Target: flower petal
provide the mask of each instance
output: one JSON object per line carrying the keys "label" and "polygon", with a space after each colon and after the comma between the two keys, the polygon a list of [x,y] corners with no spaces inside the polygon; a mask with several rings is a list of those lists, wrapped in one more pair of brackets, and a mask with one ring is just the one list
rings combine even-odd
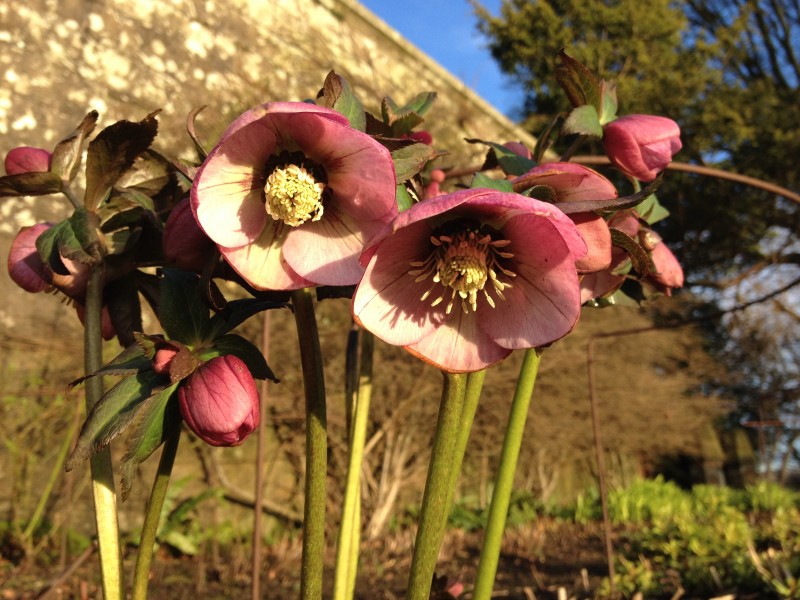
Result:
{"label": "flower petal", "polygon": [[191,192],[192,209],[198,222],[207,235],[220,246],[233,247],[242,246],[258,238],[268,219],[263,203],[263,169],[267,159],[275,151],[276,139],[274,133],[263,121],[256,121],[230,135],[211,152],[197,174]]}
{"label": "flower petal", "polygon": [[607,222],[599,215],[589,212],[584,213],[577,213],[570,216],[587,245],[588,249],[586,256],[576,262],[577,271],[584,273],[602,270],[610,266],[612,245],[611,240],[611,233]]}
{"label": "flower petal", "polygon": [[45,291],[51,288],[44,266],[36,247],[36,241],[41,234],[50,229],[51,225],[46,223],[41,223],[28,227],[22,228],[12,242],[8,258],[8,269],[10,277],[18,286],[27,291],[33,293]]}
{"label": "flower petal", "polygon": [[44,149],[36,147],[23,146],[11,149],[6,156],[4,166],[7,175],[12,175],[30,172],[46,172],[50,170],[51,157],[51,153]]}
{"label": "flower petal", "polygon": [[562,162],[554,162],[537,166],[514,180],[514,184],[523,183],[529,187],[537,185],[545,185],[551,187],[555,192],[559,202],[600,200],[614,198],[618,196],[617,190],[609,180],[593,169],[579,164]]}
{"label": "flower petal", "polygon": [[235,271],[239,273],[254,288],[262,290],[293,290],[308,286],[313,284],[296,273],[287,263],[284,257],[282,248],[286,238],[286,225],[270,220],[257,239],[252,243],[236,248],[228,248],[220,245],[220,252]]}
{"label": "flower petal", "polygon": [[578,278],[570,251],[557,226],[553,221],[534,215],[518,215],[509,220],[501,233],[512,242],[508,249],[514,256],[511,268],[518,274],[511,282],[513,287],[504,290],[505,300],[497,300],[495,310],[484,303],[479,304],[479,326],[500,346],[511,349],[544,346],[562,337],[571,331],[580,314],[580,294]]}

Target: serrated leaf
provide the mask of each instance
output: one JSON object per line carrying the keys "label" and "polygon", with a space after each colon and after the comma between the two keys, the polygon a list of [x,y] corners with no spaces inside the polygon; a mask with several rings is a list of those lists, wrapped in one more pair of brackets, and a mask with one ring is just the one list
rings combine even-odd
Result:
{"label": "serrated leaf", "polygon": [[384,124],[391,124],[395,117],[395,113],[399,110],[399,107],[394,101],[391,97],[387,96],[382,99],[381,106],[381,114]]}
{"label": "serrated leaf", "polygon": [[397,182],[403,183],[423,170],[428,162],[441,155],[434,147],[421,143],[414,143],[390,152],[395,166]]}
{"label": "serrated leaf", "polygon": [[89,265],[98,263],[102,258],[100,243],[97,233],[97,215],[89,213],[84,208],[79,208],[68,218],[53,226],[41,234],[36,241],[36,246],[42,261],[57,273],[66,274],[61,257]]}
{"label": "serrated leaf", "polygon": [[173,269],[164,269],[164,275],[160,287],[159,320],[167,336],[192,347],[209,338],[210,324],[209,307],[202,297],[198,288],[199,277],[194,274]]}
{"label": "serrated leaf", "polygon": [[559,84],[565,92],[571,104],[575,107],[586,105],[593,105],[598,113],[602,110],[600,96],[600,82],[583,64],[569,56],[562,48],[558,54],[555,70],[555,75]]}
{"label": "serrated leaf", "polygon": [[131,168],[137,157],[150,147],[157,133],[158,123],[156,117],[157,111],[147,116],[141,122],[119,121],[101,131],[88,147],[86,171],[86,188],[84,203],[87,208],[94,209],[107,198],[112,188],[126,171]]}
{"label": "serrated leaf", "polygon": [[518,176],[524,174],[537,165],[535,161],[516,154],[504,146],[500,144],[475,138],[468,138],[464,141],[474,144],[483,144],[490,148],[491,157],[488,157],[483,167],[485,169],[492,168],[496,165],[491,161],[492,157],[498,167],[499,165],[506,175],[511,175]]}
{"label": "serrated leaf", "polygon": [[28,172],[12,175],[8,175],[0,177],[0,197],[35,196],[51,194],[61,192],[63,183],[60,177],[56,174],[49,172]]}
{"label": "serrated leaf", "polygon": [[268,379],[275,382],[279,382],[268,365],[261,351],[254,345],[244,338],[235,334],[227,334],[215,340],[213,348],[203,351],[201,358],[206,361],[216,357],[231,354],[241,359],[247,366],[254,378],[259,379]]}
{"label": "serrated leaf", "polygon": [[611,234],[612,245],[622,248],[627,252],[632,262],[633,268],[643,277],[650,275],[650,260],[646,251],[638,242],[618,229],[610,228]]}
{"label": "serrated leaf", "polygon": [[265,310],[284,308],[288,308],[292,305],[287,302],[282,302],[263,300],[255,298],[247,298],[228,302],[224,310],[211,317],[210,336],[212,340],[231,331],[247,319],[256,314]]}
{"label": "serrated leaf", "polygon": [[637,212],[641,218],[651,225],[668,217],[670,213],[658,200],[655,194],[651,194],[637,206]]}
{"label": "serrated leaf", "polygon": [[94,129],[100,114],[93,110],[89,112],[75,130],[56,145],[51,158],[51,172],[57,175],[64,182],[69,183],[76,177],[80,167],[84,142]]}
{"label": "serrated leaf", "polygon": [[68,389],[72,388],[86,380],[92,377],[100,375],[119,376],[128,376],[138,373],[143,370],[148,370],[152,369],[152,360],[145,356],[142,349],[138,344],[134,343],[127,347],[111,361],[98,370],[75,380],[68,384]]}
{"label": "serrated leaf", "polygon": [[430,108],[433,104],[437,97],[437,92],[421,92],[415,96],[403,106],[393,112],[400,113],[415,113],[420,116],[424,115]]}
{"label": "serrated leaf", "polygon": [[144,401],[137,412],[128,443],[127,449],[121,460],[121,495],[123,501],[127,499],[139,465],[145,461],[170,435],[179,435],[181,420],[179,408],[175,393],[180,383],[175,383],[170,386],[151,396]]}
{"label": "serrated leaf", "polygon": [[396,199],[398,208],[398,212],[402,212],[406,210],[412,206],[414,202],[411,196],[404,183],[399,183],[396,188]]}
{"label": "serrated leaf", "polygon": [[84,423],[75,448],[67,459],[66,468],[69,472],[77,464],[107,445],[131,423],[139,406],[159,385],[163,385],[164,377],[152,371],[146,371],[127,377],[116,384],[93,406]]}
{"label": "serrated leaf", "polygon": [[587,104],[574,108],[569,114],[562,127],[562,132],[567,135],[573,134],[577,134],[600,138],[604,134],[600,123],[597,109],[592,105]]}
{"label": "serrated leaf", "polygon": [[409,133],[417,126],[424,122],[424,119],[419,115],[415,113],[408,113],[396,117],[391,124],[392,136],[399,137]]}
{"label": "serrated leaf", "polygon": [[485,188],[497,190],[503,192],[513,192],[513,187],[510,181],[503,179],[493,179],[479,172],[476,172],[469,187],[473,189],[481,188]]}
{"label": "serrated leaf", "polygon": [[347,118],[352,128],[362,132],[366,130],[366,115],[362,104],[356,96],[348,82],[341,76],[332,71],[326,77],[318,98],[322,99],[322,105],[337,111]]}

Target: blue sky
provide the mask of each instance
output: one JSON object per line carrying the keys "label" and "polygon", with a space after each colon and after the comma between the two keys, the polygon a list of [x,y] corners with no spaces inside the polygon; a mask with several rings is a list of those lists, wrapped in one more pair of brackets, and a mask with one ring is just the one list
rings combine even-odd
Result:
{"label": "blue sky", "polygon": [[[477,29],[477,19],[468,0],[360,0],[362,4],[419,48],[503,113],[513,118],[516,110],[522,105],[523,95],[520,88],[514,86],[510,79],[500,72],[487,47],[487,40]],[[499,14],[500,0],[481,0],[481,4],[493,14]]]}

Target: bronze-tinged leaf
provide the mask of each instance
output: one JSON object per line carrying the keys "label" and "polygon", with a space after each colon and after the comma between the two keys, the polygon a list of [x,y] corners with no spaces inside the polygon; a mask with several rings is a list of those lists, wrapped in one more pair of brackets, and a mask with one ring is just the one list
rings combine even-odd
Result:
{"label": "bronze-tinged leaf", "polygon": [[63,183],[61,179],[57,174],[50,172],[28,172],[12,175],[8,175],[0,177],[0,197],[35,196],[57,193],[61,191]]}
{"label": "bronze-tinged leaf", "polygon": [[87,181],[84,202],[87,209],[94,210],[107,198],[111,190],[125,172],[133,166],[135,160],[150,147],[157,133],[158,125],[156,117],[159,111],[155,111],[139,122],[119,121],[101,131],[88,147],[86,174]]}
{"label": "bronze-tinged leaf", "polygon": [[573,107],[577,107],[588,104],[594,106],[598,114],[602,112],[601,91],[600,82],[588,68],[578,61],[569,56],[562,48],[559,52],[556,62],[555,75],[558,82],[564,91]]}
{"label": "bronze-tinged leaf", "polygon": [[76,177],[80,167],[84,142],[93,131],[99,116],[98,112],[93,110],[89,112],[75,130],[58,143],[53,152],[51,160],[51,172],[58,176],[62,181],[69,183]]}
{"label": "bronze-tinged leaf", "polygon": [[612,245],[622,248],[629,254],[633,267],[641,277],[645,277],[650,274],[651,270],[650,265],[650,260],[646,251],[637,241],[621,231],[614,228],[610,228]]}

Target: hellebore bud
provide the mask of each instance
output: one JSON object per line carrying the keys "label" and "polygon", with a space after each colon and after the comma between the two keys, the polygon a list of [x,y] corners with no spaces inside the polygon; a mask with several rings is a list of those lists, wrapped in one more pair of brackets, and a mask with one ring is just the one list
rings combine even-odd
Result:
{"label": "hellebore bud", "polygon": [[51,153],[41,148],[25,146],[21,146],[10,150],[6,156],[4,166],[7,175],[14,175],[31,172],[46,172],[50,170]]}
{"label": "hellebore bud", "polygon": [[215,446],[234,446],[240,444],[258,426],[260,418],[260,402],[255,382],[245,363],[235,355],[226,355],[213,358],[196,369],[179,388],[179,401],[181,413],[189,428],[204,441]]}
{"label": "hellebore bud", "polygon": [[603,142],[606,153],[611,161],[617,168],[641,181],[649,182],[655,179],[658,173],[666,168],[673,156],[681,149],[680,128],[673,120],[664,117],[647,115],[625,115],[603,126]]}

